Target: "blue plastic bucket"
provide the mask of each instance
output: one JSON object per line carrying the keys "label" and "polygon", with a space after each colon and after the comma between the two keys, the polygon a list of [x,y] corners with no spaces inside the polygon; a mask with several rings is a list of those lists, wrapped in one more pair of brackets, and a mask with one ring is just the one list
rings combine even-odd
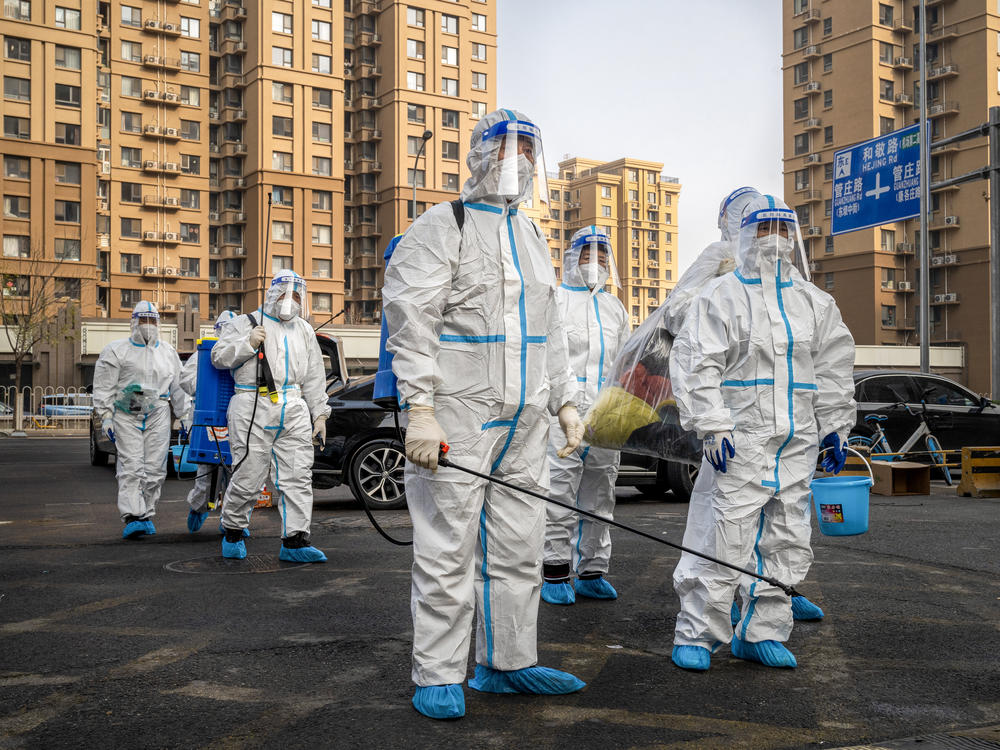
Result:
{"label": "blue plastic bucket", "polygon": [[869,529],[869,489],[872,484],[870,477],[856,476],[833,476],[814,479],[811,484],[814,506],[820,530],[825,535],[838,536],[863,534]]}
{"label": "blue plastic bucket", "polygon": [[197,472],[199,468],[197,464],[189,462],[188,457],[188,445],[174,445],[170,447],[171,458],[173,463],[174,469],[177,474],[184,474]]}

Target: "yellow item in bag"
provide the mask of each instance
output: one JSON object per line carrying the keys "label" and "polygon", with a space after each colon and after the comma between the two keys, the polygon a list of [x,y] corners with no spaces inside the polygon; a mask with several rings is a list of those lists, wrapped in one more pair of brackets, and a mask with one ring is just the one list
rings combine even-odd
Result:
{"label": "yellow item in bag", "polygon": [[599,447],[620,450],[634,431],[660,420],[656,411],[645,402],[619,386],[611,386],[600,391],[597,401],[589,410],[585,419],[585,439],[592,445]]}

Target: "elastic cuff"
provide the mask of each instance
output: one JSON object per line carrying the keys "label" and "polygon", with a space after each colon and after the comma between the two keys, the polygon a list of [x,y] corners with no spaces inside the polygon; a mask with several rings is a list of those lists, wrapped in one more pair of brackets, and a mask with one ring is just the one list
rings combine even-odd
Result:
{"label": "elastic cuff", "polygon": [[543,578],[546,583],[566,583],[569,581],[570,567],[570,563],[543,563]]}
{"label": "elastic cuff", "polygon": [[604,573],[602,572],[585,572],[578,574],[578,580],[592,580],[597,579],[603,577]]}

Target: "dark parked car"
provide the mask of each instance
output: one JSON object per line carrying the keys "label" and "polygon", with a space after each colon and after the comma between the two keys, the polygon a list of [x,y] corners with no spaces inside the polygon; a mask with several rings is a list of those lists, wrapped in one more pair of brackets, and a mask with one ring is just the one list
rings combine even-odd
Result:
{"label": "dark parked car", "polygon": [[[873,433],[863,419],[870,414],[884,414],[888,419],[881,424],[892,447],[897,450],[918,427],[922,401],[926,404],[929,427],[944,449],[954,449],[976,445],[1000,445],[1000,407],[958,383],[938,375],[903,371],[859,371],[854,373],[855,398],[858,403],[857,422],[851,434],[868,437]],[[900,403],[906,403],[915,414],[911,415]]]}

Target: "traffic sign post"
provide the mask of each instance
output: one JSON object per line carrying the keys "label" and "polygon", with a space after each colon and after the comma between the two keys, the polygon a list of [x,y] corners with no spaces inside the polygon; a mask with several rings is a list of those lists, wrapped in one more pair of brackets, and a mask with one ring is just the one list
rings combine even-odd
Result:
{"label": "traffic sign post", "polygon": [[835,152],[832,209],[832,234],[836,235],[915,217],[920,213],[920,125],[913,126],[875,138]]}

